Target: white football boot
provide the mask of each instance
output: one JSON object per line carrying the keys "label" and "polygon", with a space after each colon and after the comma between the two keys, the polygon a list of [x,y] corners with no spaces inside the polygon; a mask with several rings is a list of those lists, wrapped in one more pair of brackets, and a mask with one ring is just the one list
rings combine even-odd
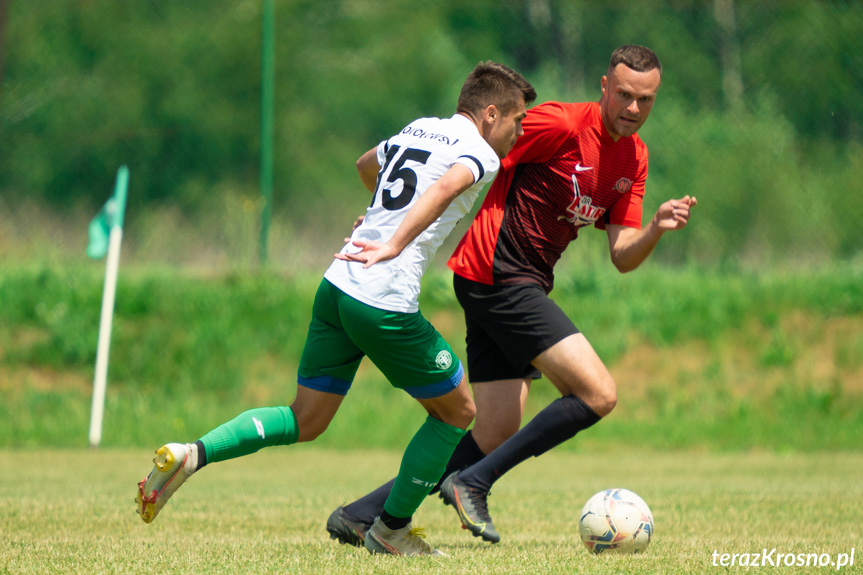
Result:
{"label": "white football boot", "polygon": [[412,528],[410,524],[403,528],[395,530],[388,529],[378,516],[365,536],[364,546],[372,553],[390,554],[401,556],[412,556],[423,555],[446,556],[446,554],[432,547],[424,541],[425,536],[423,528]]}
{"label": "white football boot", "polygon": [[149,523],[153,521],[167,501],[188,478],[194,473],[197,466],[197,450],[192,444],[169,443],[156,450],[156,456],[153,461],[155,465],[149,475],[138,484],[138,493],[136,499],[138,506],[137,511],[144,522]]}

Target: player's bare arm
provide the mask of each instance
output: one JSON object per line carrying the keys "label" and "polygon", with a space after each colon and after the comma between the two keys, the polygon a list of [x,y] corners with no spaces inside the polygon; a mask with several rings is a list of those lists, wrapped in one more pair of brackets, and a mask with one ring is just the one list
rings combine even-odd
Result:
{"label": "player's bare arm", "polygon": [[612,262],[622,274],[636,269],[652,252],[661,237],[665,232],[683,229],[688,223],[691,213],[691,208],[697,204],[697,198],[689,196],[683,198],[669,200],[661,205],[649,223],[642,230],[620,225],[607,225],[606,229],[609,240],[609,246]]}
{"label": "player's bare arm", "polygon": [[377,182],[377,176],[380,169],[380,165],[377,158],[377,148],[375,147],[364,153],[356,162],[356,166],[360,179],[369,192],[373,193]]}
{"label": "player's bare arm", "polygon": [[[366,188],[372,193],[375,187],[378,173],[380,169],[377,159],[377,148],[372,148],[362,155],[356,162],[356,167],[361,181]],[[364,215],[360,215],[355,221],[352,228],[352,233],[364,221]],[[345,237],[343,243],[348,243],[351,238]]]}
{"label": "player's bare arm", "polygon": [[470,169],[462,164],[454,164],[447,172],[423,193],[410,209],[394,234],[387,242],[358,240],[353,243],[362,250],[358,253],[334,254],[335,259],[363,263],[366,269],[375,263],[392,259],[400,254],[404,248],[408,245],[436,220],[440,217],[453,200],[474,184],[474,176]]}

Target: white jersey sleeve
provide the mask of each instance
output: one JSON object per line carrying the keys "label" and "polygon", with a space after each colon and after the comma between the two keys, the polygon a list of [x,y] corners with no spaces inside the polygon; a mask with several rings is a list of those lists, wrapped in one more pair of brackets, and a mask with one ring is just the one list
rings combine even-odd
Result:
{"label": "white jersey sleeve", "polygon": [[[421,278],[434,254],[459,220],[469,212],[480,192],[495,176],[501,163],[495,152],[481,136],[474,123],[464,116],[457,114],[448,119],[422,118],[411,123],[398,134],[379,144],[376,154],[381,168],[371,204],[368,208],[363,223],[354,232],[351,239],[386,241],[393,235],[409,210],[421,195],[456,163],[466,165],[474,175],[474,184],[454,200],[440,216],[393,260],[377,263],[364,270],[360,263],[335,260],[323,276],[338,288],[360,301],[377,308],[399,312],[417,312]],[[354,253],[361,250],[349,242],[342,248],[342,253]]]}

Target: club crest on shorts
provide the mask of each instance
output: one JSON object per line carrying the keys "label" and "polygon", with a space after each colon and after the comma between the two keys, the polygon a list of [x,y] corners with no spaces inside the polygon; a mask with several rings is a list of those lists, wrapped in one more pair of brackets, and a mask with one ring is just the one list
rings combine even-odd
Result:
{"label": "club crest on shorts", "polygon": [[453,359],[451,353],[447,350],[441,350],[437,355],[435,359],[435,363],[436,367],[442,370],[448,369],[452,364]]}

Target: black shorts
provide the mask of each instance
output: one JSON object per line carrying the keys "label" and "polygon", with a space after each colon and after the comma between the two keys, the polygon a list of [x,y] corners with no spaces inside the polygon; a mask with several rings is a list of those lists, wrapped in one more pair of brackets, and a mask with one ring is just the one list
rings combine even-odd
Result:
{"label": "black shorts", "polygon": [[542,373],[530,363],[540,354],[568,336],[579,333],[578,329],[555,302],[536,284],[524,284],[508,286],[491,286],[472,281],[454,274],[454,288],[456,296],[465,313],[466,331],[466,346],[469,381],[476,382],[523,378],[538,379]]}

